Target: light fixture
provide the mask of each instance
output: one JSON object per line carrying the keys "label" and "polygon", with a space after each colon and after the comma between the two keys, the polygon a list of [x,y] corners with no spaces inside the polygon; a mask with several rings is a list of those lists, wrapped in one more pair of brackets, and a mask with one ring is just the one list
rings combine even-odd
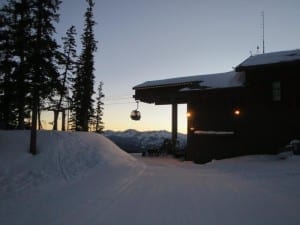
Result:
{"label": "light fixture", "polygon": [[235,109],[234,112],[235,117],[236,116],[240,116],[241,114],[241,113],[240,109]]}

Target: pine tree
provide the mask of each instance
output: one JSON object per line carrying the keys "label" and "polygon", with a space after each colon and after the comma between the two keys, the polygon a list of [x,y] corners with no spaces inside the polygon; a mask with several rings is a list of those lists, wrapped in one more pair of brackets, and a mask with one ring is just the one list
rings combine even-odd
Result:
{"label": "pine tree", "polygon": [[60,89],[58,79],[58,75],[54,57],[57,53],[57,45],[55,41],[52,37],[55,30],[53,26],[53,22],[58,20],[57,12],[60,0],[49,0],[45,1],[39,0],[8,0],[7,4],[2,7],[0,13],[0,103],[1,107],[0,114],[0,118],[4,123],[6,127],[11,126],[24,129],[24,120],[29,114],[29,110],[32,110],[33,121],[30,152],[35,153],[35,141],[38,112],[41,108],[41,101],[53,93],[53,89]]}
{"label": "pine tree", "polygon": [[103,104],[102,99],[104,97],[103,90],[103,82],[100,82],[98,89],[96,101],[96,106],[95,123],[95,132],[100,133],[102,133],[104,128],[104,124],[102,119],[104,107],[103,109],[104,102]]}
{"label": "pine tree", "polygon": [[82,51],[79,59],[77,73],[74,81],[73,94],[73,99],[72,103],[73,107],[73,119],[75,123],[75,129],[77,130],[88,131],[89,127],[89,123],[94,114],[93,109],[93,101],[92,97],[94,93],[93,87],[94,85],[94,53],[97,49],[96,44],[97,43],[94,36],[94,32],[93,28],[95,24],[93,17],[94,0],[87,0],[88,6],[85,15],[85,20],[84,31],[81,38],[82,44]]}
{"label": "pine tree", "polygon": [[[6,84],[10,81],[10,85],[4,85],[4,87],[9,87],[7,92],[3,90],[4,95],[3,96],[6,101],[5,106],[3,108],[9,112],[11,116],[10,115],[9,125],[21,129],[25,129],[25,119],[29,118],[30,110],[30,105],[32,100],[31,87],[31,81],[30,79],[32,71],[31,63],[29,63],[29,59],[32,52],[32,36],[33,16],[32,1],[28,0],[9,0],[6,5],[5,4],[1,10],[3,19],[5,25],[1,31],[2,43],[1,50],[5,52],[10,52],[11,55],[9,64],[8,62],[8,58],[5,59],[1,58],[0,64],[6,65],[6,71],[8,65],[11,65],[10,74],[6,73]],[[3,46],[3,37],[6,37],[5,45]],[[8,97],[11,101],[7,101]]]}
{"label": "pine tree", "polygon": [[37,153],[36,146],[36,134],[38,114],[40,106],[41,100],[53,93],[53,90],[59,87],[58,75],[57,67],[55,63],[55,57],[57,54],[58,46],[53,37],[55,30],[53,23],[58,21],[58,16],[57,12],[59,8],[60,0],[31,0],[32,6],[33,23],[32,30],[33,30],[31,48],[32,46],[33,51],[29,59],[32,66],[32,75],[31,79],[32,87],[32,121],[30,145],[30,153],[35,154]]}
{"label": "pine tree", "polygon": [[14,75],[16,83],[16,94],[17,118],[18,128],[23,129],[25,128],[24,119],[29,116],[30,99],[27,97],[29,92],[29,86],[30,86],[28,77],[30,73],[30,66],[28,63],[28,56],[32,50],[29,46],[31,41],[31,32],[32,20],[30,11],[31,5],[29,0],[22,0],[14,3],[15,10],[14,17],[15,18],[14,25],[12,28],[13,33],[14,47],[14,55],[17,62],[17,65],[15,69]]}
{"label": "pine tree", "polygon": [[11,24],[12,20],[10,5],[7,4],[2,7],[0,11],[0,123],[0,127],[7,129],[11,126],[15,119],[15,115],[13,112],[14,107],[13,106],[13,95],[12,90],[14,90],[13,84],[14,84],[12,76],[14,65],[12,49],[12,42],[11,33],[8,25]]}
{"label": "pine tree", "polygon": [[[28,78],[30,71],[30,66],[27,61],[29,52],[31,51],[30,45],[31,37],[31,16],[30,7],[31,5],[29,0],[9,0],[6,5],[5,4],[1,10],[2,20],[3,24],[1,26],[1,37],[2,41],[1,48],[4,58],[2,58],[0,63],[6,67],[6,84],[8,84],[7,81],[10,81],[9,92],[4,92],[4,97],[6,104],[3,108],[10,113],[9,126],[17,127],[23,130],[25,126],[24,121],[25,117],[29,115],[29,82]],[[11,54],[10,63],[8,63],[7,53]],[[7,73],[7,67],[10,66],[10,74]],[[10,99],[9,104],[6,98]]]}
{"label": "pine tree", "polygon": [[76,39],[75,41],[76,31],[75,26],[71,26],[66,32],[66,36],[62,38],[63,42],[63,53],[59,56],[61,56],[59,62],[62,67],[63,71],[60,78],[61,86],[57,91],[57,95],[58,99],[56,99],[55,104],[53,111],[54,111],[54,115],[53,130],[57,130],[57,123],[59,112],[62,112],[63,115],[62,130],[65,130],[64,125],[65,124],[64,119],[65,111],[68,107],[69,97],[69,91],[71,87],[73,80],[73,76],[76,64]]}
{"label": "pine tree", "polygon": [[15,109],[13,90],[14,90],[14,82],[12,76],[14,65],[13,57],[10,50],[10,42],[7,36],[3,37],[1,33],[0,35],[2,40],[0,40],[0,123],[1,123],[0,127],[7,129],[16,125],[15,122],[16,118]]}

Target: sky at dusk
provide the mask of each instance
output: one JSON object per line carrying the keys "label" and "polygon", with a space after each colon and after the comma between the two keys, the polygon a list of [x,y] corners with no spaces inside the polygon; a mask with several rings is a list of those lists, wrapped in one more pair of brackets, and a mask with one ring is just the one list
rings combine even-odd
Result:
{"label": "sky at dusk", "polygon": [[[139,122],[130,120],[129,115],[136,105],[132,97],[134,93],[132,87],[145,81],[169,78],[173,77],[206,74],[229,71],[249,56],[251,50],[254,55],[258,44],[262,48],[262,19],[261,12],[264,11],[265,17],[265,51],[268,52],[300,48],[300,0],[294,0],[156,0],[95,0],[94,16],[97,23],[95,34],[98,41],[98,50],[95,56],[95,74],[96,78],[95,89],[100,81],[104,82],[103,90],[105,95],[104,115],[105,129],[120,130],[130,129],[145,130],[171,130],[171,106],[157,106],[149,104],[139,104],[142,118]],[[83,16],[87,6],[85,0],[62,0],[60,12],[60,21],[57,27],[57,36],[61,37],[70,26],[75,24],[79,36],[82,32]],[[179,132],[186,133],[186,106],[179,106]]]}

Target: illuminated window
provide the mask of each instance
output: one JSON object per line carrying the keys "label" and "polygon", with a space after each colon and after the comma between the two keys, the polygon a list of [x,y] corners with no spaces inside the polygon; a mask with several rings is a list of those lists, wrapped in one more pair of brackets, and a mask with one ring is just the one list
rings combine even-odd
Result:
{"label": "illuminated window", "polygon": [[281,101],[281,83],[278,81],[274,82],[272,84],[272,100],[275,101]]}

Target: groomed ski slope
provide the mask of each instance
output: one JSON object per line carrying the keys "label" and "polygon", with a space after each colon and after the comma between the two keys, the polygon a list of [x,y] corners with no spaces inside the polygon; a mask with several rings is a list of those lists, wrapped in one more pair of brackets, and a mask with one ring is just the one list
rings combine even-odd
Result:
{"label": "groomed ski slope", "polygon": [[289,224],[300,224],[300,156],[292,156],[283,161],[276,156],[248,156],[216,161],[203,165],[197,165],[190,162],[183,162],[167,157],[134,157],[125,153],[104,137],[98,134],[79,132],[72,133],[43,131],[38,133],[38,144],[39,154],[35,157],[27,153],[29,135],[29,131],[0,131],[0,225],[111,225],[161,225],[226,224],[230,225]]}

